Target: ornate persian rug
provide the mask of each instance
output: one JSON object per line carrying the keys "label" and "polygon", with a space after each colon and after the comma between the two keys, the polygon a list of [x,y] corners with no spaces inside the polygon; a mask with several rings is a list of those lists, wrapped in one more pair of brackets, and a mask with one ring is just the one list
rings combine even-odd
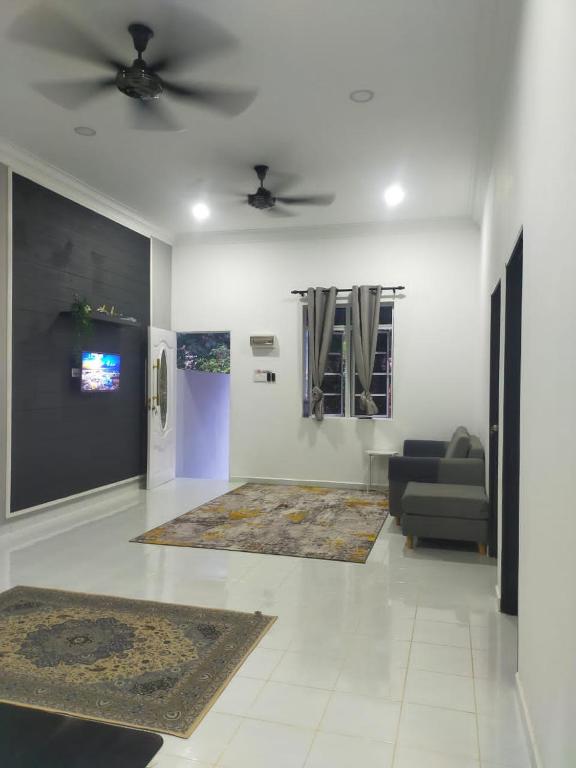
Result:
{"label": "ornate persian rug", "polygon": [[141,543],[230,550],[365,563],[388,513],[388,496],[380,493],[321,487],[248,483],[136,538],[132,540]]}
{"label": "ornate persian rug", "polygon": [[0,594],[0,701],[37,709],[187,737],[195,728],[244,660],[276,619],[258,613],[252,614],[27,587],[16,587]]}

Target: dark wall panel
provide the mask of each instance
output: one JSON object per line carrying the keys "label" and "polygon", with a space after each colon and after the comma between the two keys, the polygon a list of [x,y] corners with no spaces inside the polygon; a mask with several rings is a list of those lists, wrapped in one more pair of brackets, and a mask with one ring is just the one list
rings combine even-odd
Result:
{"label": "dark wall panel", "polygon": [[[12,438],[12,512],[126,479],[145,472],[146,459],[145,361],[150,302],[150,240],[21,176],[13,175],[13,375]],[[93,306],[114,304],[122,313],[138,318],[141,328],[124,327],[94,322],[92,335],[82,343],[83,350],[121,354],[120,390],[116,392],[80,393],[79,380],[70,377],[76,342],[72,318],[59,314],[69,309],[75,294],[86,298]]]}

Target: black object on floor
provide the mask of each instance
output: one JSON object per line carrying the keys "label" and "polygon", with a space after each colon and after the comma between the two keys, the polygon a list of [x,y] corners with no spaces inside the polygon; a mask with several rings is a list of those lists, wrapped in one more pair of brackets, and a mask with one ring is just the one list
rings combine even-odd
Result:
{"label": "black object on floor", "polygon": [[0,704],[0,766],[12,768],[145,768],[164,743],[162,737],[156,734],[5,704]]}

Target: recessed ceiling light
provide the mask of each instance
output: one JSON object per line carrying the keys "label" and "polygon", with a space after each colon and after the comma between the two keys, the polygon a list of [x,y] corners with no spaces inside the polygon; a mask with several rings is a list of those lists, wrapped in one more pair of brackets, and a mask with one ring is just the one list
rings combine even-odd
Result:
{"label": "recessed ceiling light", "polygon": [[391,208],[397,207],[399,205],[405,200],[406,194],[404,189],[401,185],[397,184],[393,184],[386,189],[384,193],[384,200],[387,206]]}
{"label": "recessed ceiling light", "polygon": [[206,221],[210,217],[211,213],[210,209],[206,203],[202,202],[198,202],[193,205],[191,209],[193,217],[199,222]]}
{"label": "recessed ceiling light", "polygon": [[353,101],[357,103],[365,103],[371,101],[375,95],[374,91],[367,89],[360,89],[352,91],[349,95],[349,98]]}
{"label": "recessed ceiling light", "polygon": [[78,126],[74,128],[74,132],[79,135],[87,137],[91,137],[96,134],[96,130],[90,127],[86,126]]}

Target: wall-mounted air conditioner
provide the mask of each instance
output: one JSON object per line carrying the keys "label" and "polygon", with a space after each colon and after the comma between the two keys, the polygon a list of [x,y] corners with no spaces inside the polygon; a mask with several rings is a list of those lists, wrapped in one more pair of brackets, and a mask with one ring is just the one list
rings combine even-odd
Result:
{"label": "wall-mounted air conditioner", "polygon": [[252,348],[261,348],[259,349],[268,348],[274,348],[276,344],[275,335],[251,335],[250,338],[250,344]]}

